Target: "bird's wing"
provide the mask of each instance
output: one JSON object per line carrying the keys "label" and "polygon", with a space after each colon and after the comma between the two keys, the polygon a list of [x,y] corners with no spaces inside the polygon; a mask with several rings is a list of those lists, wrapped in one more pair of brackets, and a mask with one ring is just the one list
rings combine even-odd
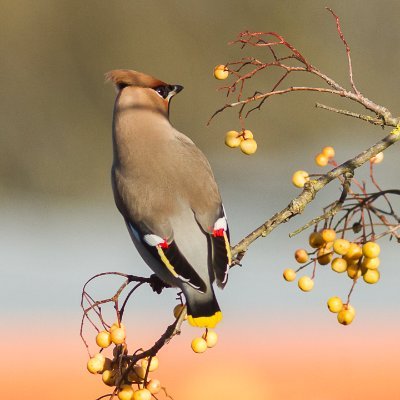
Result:
{"label": "bird's wing", "polygon": [[229,232],[227,220],[224,209],[215,179],[208,161],[200,149],[196,147],[192,141],[184,135],[177,132],[177,139],[182,149],[182,153],[187,159],[182,161],[180,165],[185,165],[190,166],[191,173],[184,173],[189,178],[185,185],[190,188],[187,192],[187,197],[198,223],[204,232],[208,234],[211,238],[211,249],[212,247],[211,261],[217,283],[219,287],[223,288],[227,282],[229,269],[232,261]]}
{"label": "bird's wing", "polygon": [[194,288],[202,292],[206,292],[206,284],[193,267],[187,260],[180,250],[172,236],[164,238],[152,232],[146,227],[146,223],[142,221],[140,228],[132,222],[128,220],[126,220],[127,226],[131,233],[147,250],[156,260],[160,262],[162,266],[166,268],[173,277],[182,281],[188,284]]}

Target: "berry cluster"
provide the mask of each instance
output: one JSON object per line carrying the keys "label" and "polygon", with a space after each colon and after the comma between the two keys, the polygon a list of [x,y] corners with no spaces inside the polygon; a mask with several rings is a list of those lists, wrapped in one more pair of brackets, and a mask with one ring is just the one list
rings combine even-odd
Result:
{"label": "berry cluster", "polygon": [[[130,365],[126,341],[126,327],[121,323],[114,323],[109,330],[104,330],[99,332],[96,337],[96,343],[102,350],[89,359],[87,366],[88,371],[93,374],[102,374],[102,380],[107,386],[116,387],[116,392],[119,400],[149,400],[161,390],[161,384],[159,380],[154,378],[148,379],[150,373],[158,369],[159,361],[156,356],[144,358],[140,360],[140,364]],[[105,357],[102,351],[113,344],[115,345],[113,352],[113,359]]]}
{"label": "berry cluster", "polygon": [[[318,229],[318,222],[315,223],[315,230],[309,236],[309,244],[312,250],[308,251],[302,248],[295,251],[294,257],[297,262],[303,265],[296,270],[289,268],[284,270],[283,276],[286,281],[294,281],[298,272],[310,265],[314,266],[311,276],[302,276],[298,281],[298,286],[302,291],[307,292],[313,289],[317,266],[331,265],[331,270],[339,274],[345,273],[353,282],[345,303],[337,296],[330,298],[327,303],[329,311],[336,314],[339,324],[347,325],[351,323],[355,316],[355,310],[349,303],[352,292],[357,281],[361,278],[368,284],[376,284],[380,278],[380,272],[378,268],[380,264],[380,247],[376,240],[380,237],[393,232],[387,216],[394,213],[391,205],[385,193],[379,188],[373,175],[373,165],[378,164],[383,160],[383,152],[370,159],[370,177],[373,184],[380,191],[372,194],[367,193],[365,183],[361,184],[354,179],[352,180],[360,190],[360,194],[348,188],[346,193],[352,197],[347,205],[345,196],[341,207],[332,213],[327,212],[320,218],[315,221],[325,220],[323,229]],[[315,157],[315,163],[319,166],[331,165],[336,167],[335,156],[335,150],[330,146],[326,146]],[[302,188],[311,177],[306,171],[298,170],[292,175],[292,183],[297,187]],[[373,207],[372,203],[382,196],[389,206],[390,212],[383,213],[381,208]],[[378,236],[375,230],[377,225],[385,227],[389,229]],[[349,233],[353,233],[355,238],[349,241],[344,237]],[[356,218],[358,220],[351,224],[351,220]],[[338,216],[339,209],[344,215]],[[379,224],[374,221],[374,217],[378,219]],[[335,224],[335,217],[338,218]]]}
{"label": "berry cluster", "polygon": [[[336,238],[336,231],[328,228],[311,233],[309,237],[309,246],[314,249],[308,252],[304,249],[299,249],[295,251],[294,257],[297,262],[304,265],[295,270],[289,268],[284,270],[283,276],[286,281],[294,281],[298,272],[310,264],[314,264],[313,276],[302,276],[298,281],[298,286],[302,291],[307,292],[312,290],[314,286],[314,281],[315,271],[317,264],[322,266],[330,264],[333,271],[337,273],[342,273],[346,272],[349,278],[355,281],[362,276],[364,281],[369,284],[374,284],[379,281],[380,275],[378,268],[380,261],[379,257],[380,247],[376,242],[367,242],[361,246],[359,243],[351,242],[342,238]],[[337,297],[333,297],[328,302],[329,311],[338,313],[338,321],[347,326],[353,319],[355,315],[354,308],[350,308],[348,303],[343,304],[341,300]],[[343,318],[343,314],[347,315],[350,309],[353,318]]]}
{"label": "berry cluster", "polygon": [[225,138],[225,143],[228,147],[233,148],[240,147],[241,151],[246,155],[250,155],[255,153],[257,149],[257,142],[255,141],[253,133],[249,130],[245,129],[239,132],[232,130],[227,132]]}

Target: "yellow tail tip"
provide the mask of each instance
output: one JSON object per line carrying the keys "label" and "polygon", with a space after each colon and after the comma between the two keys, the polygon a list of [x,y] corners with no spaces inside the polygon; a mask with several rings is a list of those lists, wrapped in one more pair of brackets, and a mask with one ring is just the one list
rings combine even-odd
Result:
{"label": "yellow tail tip", "polygon": [[200,317],[193,317],[192,315],[188,315],[188,320],[190,324],[191,325],[195,327],[208,328],[214,328],[222,319],[222,313],[221,311],[217,311],[214,315],[205,317],[206,316]]}

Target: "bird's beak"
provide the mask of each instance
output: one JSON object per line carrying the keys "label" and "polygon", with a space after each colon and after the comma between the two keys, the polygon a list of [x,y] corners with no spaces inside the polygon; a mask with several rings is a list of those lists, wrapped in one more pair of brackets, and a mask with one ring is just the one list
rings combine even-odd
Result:
{"label": "bird's beak", "polygon": [[183,90],[184,87],[180,85],[173,85],[173,92],[176,94]]}

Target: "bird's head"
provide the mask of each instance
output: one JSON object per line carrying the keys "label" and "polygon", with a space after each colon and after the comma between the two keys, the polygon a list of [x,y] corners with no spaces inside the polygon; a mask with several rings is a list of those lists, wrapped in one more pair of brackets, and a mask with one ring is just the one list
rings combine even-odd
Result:
{"label": "bird's head", "polygon": [[133,107],[147,109],[160,112],[168,116],[169,112],[169,106],[171,98],[182,90],[183,86],[175,84],[168,84],[149,75],[132,70],[113,70],[105,74],[106,81],[112,81],[117,89],[120,107]]}

